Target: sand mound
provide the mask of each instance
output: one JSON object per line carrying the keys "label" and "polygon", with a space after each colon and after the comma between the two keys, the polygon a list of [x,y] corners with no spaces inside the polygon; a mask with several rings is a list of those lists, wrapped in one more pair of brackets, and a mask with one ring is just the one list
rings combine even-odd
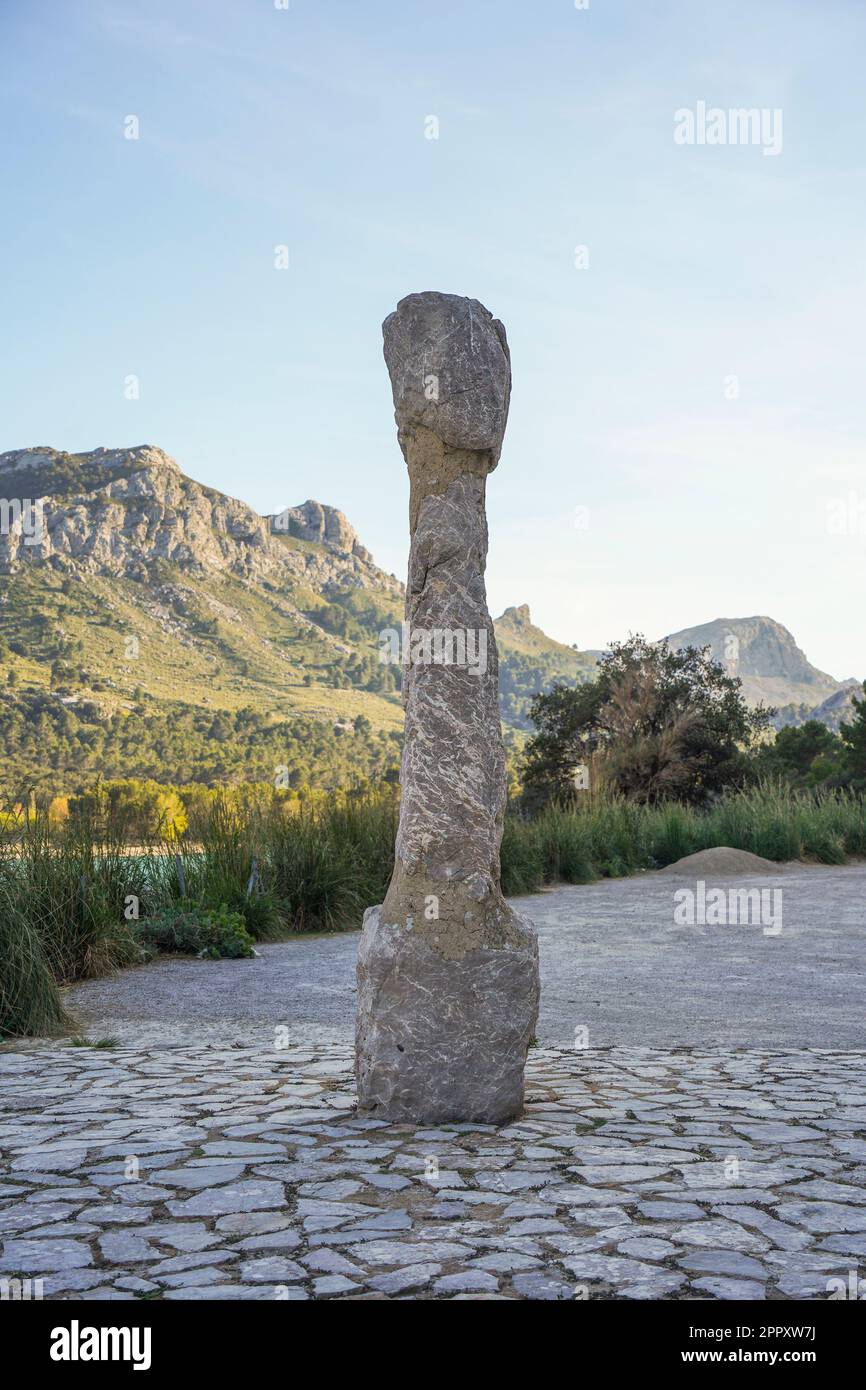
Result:
{"label": "sand mound", "polygon": [[713,876],[737,878],[752,875],[756,876],[777,875],[784,870],[784,866],[746,851],[724,846],[696,852],[681,859],[659,871],[663,874],[696,879]]}

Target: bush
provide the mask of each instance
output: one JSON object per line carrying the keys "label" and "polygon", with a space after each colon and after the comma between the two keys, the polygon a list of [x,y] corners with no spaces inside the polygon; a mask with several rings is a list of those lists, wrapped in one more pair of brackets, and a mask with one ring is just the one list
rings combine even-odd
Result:
{"label": "bush", "polygon": [[254,943],[245,926],[243,917],[222,905],[218,908],[202,908],[191,904],[177,903],[166,907],[136,925],[134,935],[148,956],[158,952],[194,954],[204,958],[246,958],[254,956]]}
{"label": "bush", "polygon": [[188,899],[208,909],[224,907],[241,916],[247,932],[256,940],[272,939],[280,935],[286,925],[286,915],[273,890],[273,875],[264,848],[265,812],[253,796],[234,802],[221,790],[198,817],[196,828],[197,847],[179,854],[177,845],[165,844],[160,872],[164,894],[174,899]]}

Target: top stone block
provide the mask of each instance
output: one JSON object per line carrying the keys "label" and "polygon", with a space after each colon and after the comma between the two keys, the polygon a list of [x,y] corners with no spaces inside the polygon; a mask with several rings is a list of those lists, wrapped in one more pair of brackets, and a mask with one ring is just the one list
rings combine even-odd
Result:
{"label": "top stone block", "polygon": [[490,469],[497,465],[507,419],[511,388],[510,356],[504,326],[476,299],[430,291],[405,296],[383,324],[384,354],[392,385],[396,422],[401,433],[424,426],[451,448],[492,453]]}

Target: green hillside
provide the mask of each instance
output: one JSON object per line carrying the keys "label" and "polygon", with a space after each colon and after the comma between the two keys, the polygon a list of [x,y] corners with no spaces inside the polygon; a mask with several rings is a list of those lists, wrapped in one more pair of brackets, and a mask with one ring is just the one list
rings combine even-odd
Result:
{"label": "green hillside", "polygon": [[500,661],[500,705],[503,721],[516,727],[527,729],[531,727],[528,712],[533,696],[543,690],[547,691],[555,681],[576,685],[594,678],[596,664],[594,656],[557,642],[532,623],[528,605],[507,608],[495,624]]}
{"label": "green hillside", "polygon": [[[6,497],[44,497],[44,533],[39,544],[26,545],[23,535],[0,535],[0,746],[3,750],[2,788],[7,799],[28,784],[60,793],[77,790],[99,778],[150,778],[170,784],[265,781],[330,788],[393,776],[399,761],[402,720],[399,667],[381,662],[379,633],[401,624],[403,586],[377,568],[342,514],[312,501],[271,519],[186,477],[161,450],[143,447],[75,456],[43,448],[0,455],[0,492]],[[531,696],[557,678],[580,679],[588,663],[572,650],[545,637],[522,610],[508,610],[496,625],[500,649],[503,720],[513,729],[508,746],[518,748]]]}

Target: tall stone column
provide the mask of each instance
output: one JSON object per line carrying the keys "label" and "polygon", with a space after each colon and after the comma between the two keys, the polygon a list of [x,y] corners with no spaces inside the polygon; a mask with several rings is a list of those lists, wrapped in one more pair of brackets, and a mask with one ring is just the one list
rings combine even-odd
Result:
{"label": "tall stone column", "polygon": [[403,299],[383,325],[385,358],[391,380],[399,442],[410,474],[410,554],[404,632],[405,741],[401,772],[402,796],[394,872],[383,905],[367,909],[359,951],[356,1068],[360,1106],[390,1120],[429,1123],[468,1121],[504,1123],[522,1110],[526,1054],[538,1016],[538,946],[532,925],[512,910],[501,895],[499,856],[507,791],[498,702],[498,658],[483,582],[488,542],[485,508],[486,477],[499,461],[511,389],[510,359],[504,327],[476,300],[426,291]]}

